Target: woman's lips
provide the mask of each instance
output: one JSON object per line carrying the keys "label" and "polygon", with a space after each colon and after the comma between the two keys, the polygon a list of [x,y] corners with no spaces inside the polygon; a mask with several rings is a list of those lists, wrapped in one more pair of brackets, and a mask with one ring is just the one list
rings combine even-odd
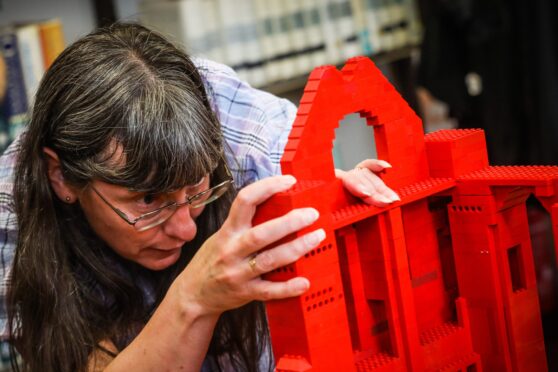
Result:
{"label": "woman's lips", "polygon": [[182,248],[182,246],[176,246],[178,247],[166,248],[159,248],[155,247],[151,249],[153,249],[157,251],[166,252],[173,252]]}

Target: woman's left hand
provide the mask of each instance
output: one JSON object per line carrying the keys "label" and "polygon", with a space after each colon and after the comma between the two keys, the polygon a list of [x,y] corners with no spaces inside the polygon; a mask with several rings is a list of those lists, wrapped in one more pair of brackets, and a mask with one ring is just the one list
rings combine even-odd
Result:
{"label": "woman's left hand", "polygon": [[349,171],[345,171],[338,169],[335,170],[335,174],[338,179],[342,180],[344,187],[352,194],[360,198],[368,204],[380,207],[384,207],[396,201],[400,201],[399,196],[384,183],[376,174],[392,166],[387,162],[382,160],[372,159],[366,159],[358,164],[355,168]]}

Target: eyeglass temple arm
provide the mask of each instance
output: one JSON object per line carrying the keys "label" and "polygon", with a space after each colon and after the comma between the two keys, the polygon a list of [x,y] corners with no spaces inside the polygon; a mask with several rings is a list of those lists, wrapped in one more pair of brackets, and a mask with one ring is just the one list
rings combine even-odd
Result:
{"label": "eyeglass temple arm", "polygon": [[97,191],[95,187],[91,187],[95,192],[103,201],[108,206],[123,219],[130,225],[134,226],[137,222],[138,218],[131,220],[130,219],[124,212],[110,204],[101,193]]}

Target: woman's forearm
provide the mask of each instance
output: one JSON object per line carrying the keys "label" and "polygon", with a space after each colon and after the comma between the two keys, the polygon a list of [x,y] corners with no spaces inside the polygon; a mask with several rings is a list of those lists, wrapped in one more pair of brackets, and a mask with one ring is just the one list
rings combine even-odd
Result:
{"label": "woman's forearm", "polygon": [[206,315],[194,306],[190,306],[180,299],[176,286],[171,286],[167,295],[144,328],[132,343],[121,352],[110,364],[105,371],[155,371],[160,372],[170,370],[193,371],[200,372],[218,317],[216,314]]}

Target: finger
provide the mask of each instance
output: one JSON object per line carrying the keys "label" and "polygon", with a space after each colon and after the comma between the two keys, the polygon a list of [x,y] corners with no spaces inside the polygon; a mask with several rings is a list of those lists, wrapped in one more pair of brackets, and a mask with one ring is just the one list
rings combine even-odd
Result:
{"label": "finger", "polygon": [[376,159],[367,159],[357,164],[358,165],[354,168],[364,168],[368,169],[373,172],[380,172],[387,168],[392,168],[391,163],[390,165],[387,161]]}
{"label": "finger", "polygon": [[253,277],[258,276],[294,262],[309,252],[321,243],[325,239],[326,235],[324,229],[318,229],[295,239],[289,242],[280,245],[271,249],[266,250],[249,259],[247,266],[247,277]]}
{"label": "finger", "polygon": [[344,173],[341,178],[343,181],[344,187],[352,194],[362,199],[368,204],[374,205],[380,207],[386,206],[398,199],[397,195],[394,193],[388,196],[383,193],[382,186],[386,186],[381,179],[367,169],[357,169]]}
{"label": "finger", "polygon": [[310,287],[310,283],[307,278],[300,277],[296,277],[287,281],[281,282],[274,282],[262,280],[257,280],[253,282],[251,290],[256,300],[265,301],[292,297],[300,295],[306,292]]}
{"label": "finger", "polygon": [[266,178],[249,185],[241,190],[233,202],[226,222],[232,229],[238,229],[250,227],[257,206],[262,203],[273,195],[280,192],[286,191],[296,183],[296,179],[290,175],[285,175]]}
{"label": "finger", "polygon": [[381,200],[390,203],[396,201],[401,201],[398,195],[384,183],[385,182],[375,174],[371,172],[364,168],[359,174],[360,177],[362,177],[364,183],[368,186],[367,191],[373,195],[377,195],[379,194],[385,196],[387,200]]}
{"label": "finger", "polygon": [[313,208],[301,208],[293,210],[282,216],[265,222],[261,224],[251,228],[242,235],[240,244],[242,248],[239,252],[240,257],[250,255],[264,247],[286,236],[314,223],[319,217],[318,211]]}
{"label": "finger", "polygon": [[367,180],[362,176],[358,174],[367,170],[361,169],[354,169],[348,172],[336,169],[336,177],[342,180],[344,187],[353,195],[362,198],[366,198],[372,196],[373,188],[369,186]]}
{"label": "finger", "polygon": [[373,194],[372,196],[364,198],[362,198],[362,201],[369,205],[370,205],[382,208],[388,206],[394,202],[387,202],[384,196],[380,194]]}

